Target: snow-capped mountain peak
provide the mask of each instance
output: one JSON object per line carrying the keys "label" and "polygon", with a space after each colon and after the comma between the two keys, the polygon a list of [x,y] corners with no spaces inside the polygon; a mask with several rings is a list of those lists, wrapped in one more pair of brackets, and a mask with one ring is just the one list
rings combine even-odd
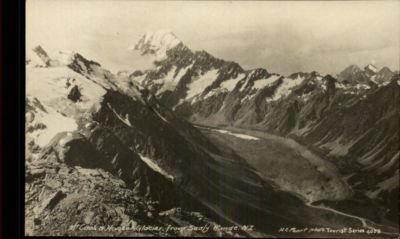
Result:
{"label": "snow-capped mountain peak", "polygon": [[144,34],[136,45],[129,47],[129,50],[139,50],[142,55],[150,54],[154,54],[157,59],[161,59],[165,57],[168,50],[173,48],[179,44],[182,43],[171,30],[159,30],[152,32],[148,32]]}
{"label": "snow-capped mountain peak", "polygon": [[378,70],[374,65],[370,64],[368,64],[365,68],[366,71],[371,73],[375,73],[374,74],[378,72]]}
{"label": "snow-capped mountain peak", "polygon": [[76,57],[77,53],[73,51],[57,51],[59,52],[55,52],[52,56],[52,60],[53,59],[59,63],[59,64],[64,65],[68,65],[72,63]]}
{"label": "snow-capped mountain peak", "polygon": [[343,72],[351,73],[352,74],[358,73],[362,71],[359,66],[355,65],[351,65],[347,67]]}
{"label": "snow-capped mountain peak", "polygon": [[62,66],[66,66],[73,63],[75,59],[79,56],[79,54],[73,51],[63,51],[47,52],[42,46],[38,45],[27,52],[27,61],[28,65],[36,66],[49,67]]}

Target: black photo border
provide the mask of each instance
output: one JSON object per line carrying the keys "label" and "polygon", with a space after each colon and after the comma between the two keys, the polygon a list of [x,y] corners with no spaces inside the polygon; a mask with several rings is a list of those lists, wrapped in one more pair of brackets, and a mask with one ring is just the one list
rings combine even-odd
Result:
{"label": "black photo border", "polygon": [[0,229],[2,234],[2,238],[24,238],[24,140],[24,112],[25,90],[25,2],[24,0],[3,0],[1,8],[2,12],[1,25],[2,34],[1,39],[1,70],[2,74],[1,83],[1,100],[0,104],[1,112],[1,130],[2,134],[0,150],[2,154],[1,161],[2,174],[1,181],[1,200],[2,224]]}

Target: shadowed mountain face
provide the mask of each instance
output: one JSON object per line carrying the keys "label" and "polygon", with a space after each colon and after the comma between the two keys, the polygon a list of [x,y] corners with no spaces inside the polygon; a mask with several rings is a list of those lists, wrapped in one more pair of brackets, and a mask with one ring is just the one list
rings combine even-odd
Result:
{"label": "shadowed mountain face", "polygon": [[[139,77],[141,73],[135,73],[129,77],[119,77],[102,68],[100,64],[73,52],[67,53],[47,54],[43,48],[35,48],[40,49],[27,60],[26,139],[27,158],[26,183],[26,234],[31,235],[123,235],[194,236],[198,235],[217,236],[264,236],[268,235],[285,236],[290,235],[278,230],[283,226],[315,226],[336,228],[361,226],[359,220],[328,211],[306,206],[299,198],[279,189],[271,182],[260,177],[256,170],[227,145],[217,144],[186,121],[176,116],[174,112],[164,105],[151,92],[158,94],[156,88],[148,90],[138,86],[131,78]],[[279,81],[275,87],[286,83],[284,78],[261,69],[246,73],[236,64],[216,59],[204,52],[192,53],[179,42],[174,49],[185,52],[198,62],[191,74],[196,74],[200,78],[216,67],[221,67],[225,72],[216,86],[209,87],[208,93],[231,78],[238,79],[243,78],[244,93],[260,95],[253,87],[260,87],[257,79],[274,77]],[[254,230],[212,230],[205,233],[174,231],[120,231],[116,233],[104,231],[72,230],[77,224],[79,228],[111,225],[115,227],[145,225],[156,227],[177,226],[206,226],[255,225]],[[328,95],[335,95],[334,78],[325,77],[319,81],[326,82]],[[187,93],[185,84],[181,83],[183,95],[196,95],[197,86]],[[265,91],[261,96],[253,97],[259,100],[267,96],[273,97],[273,90]],[[305,76],[310,82],[317,81],[319,76],[315,73]],[[208,116],[200,112],[202,101],[198,100],[199,115]],[[217,93],[211,97],[228,96],[226,92],[222,94]],[[294,106],[293,111],[297,112],[300,106]],[[182,67],[186,67],[188,63],[183,60]],[[180,62],[178,55],[174,62]],[[147,72],[145,77],[155,73]],[[160,69],[164,63],[158,62]],[[154,48],[152,52],[163,48]],[[154,80],[148,79],[149,84]]]}
{"label": "shadowed mountain face", "polygon": [[[156,49],[163,49],[165,54],[156,59],[154,68],[143,72],[134,72],[127,78],[134,83],[147,88],[162,102],[174,110],[176,114],[196,124],[220,127],[231,127],[264,131],[283,136],[289,136],[305,144],[334,163],[355,191],[389,209],[387,218],[397,222],[398,207],[397,202],[399,188],[399,90],[400,85],[399,74],[386,67],[379,69],[372,65],[367,65],[362,69],[355,65],[349,66],[335,77],[329,75],[323,76],[316,72],[306,73],[300,72],[287,76],[271,73],[264,69],[245,70],[235,63],[216,58],[204,51],[192,51],[180,41],[175,45],[164,46],[162,41],[157,41],[160,46]],[[146,49],[145,37],[135,48],[145,54],[156,54]],[[163,36],[167,39],[171,39],[170,33],[166,32]]]}

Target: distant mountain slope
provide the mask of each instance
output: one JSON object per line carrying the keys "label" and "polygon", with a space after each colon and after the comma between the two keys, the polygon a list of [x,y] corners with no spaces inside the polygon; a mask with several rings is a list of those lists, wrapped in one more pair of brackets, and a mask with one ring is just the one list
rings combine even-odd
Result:
{"label": "distant mountain slope", "polygon": [[[236,63],[216,58],[204,51],[192,51],[179,40],[175,40],[176,44],[164,46],[162,41],[147,43],[153,33],[147,33],[145,37],[136,45],[136,49],[145,54],[156,54],[146,47],[152,44],[159,44],[158,49],[163,49],[163,57],[155,60],[153,69],[142,72],[136,72],[130,75],[129,79],[146,88],[156,95],[158,99],[171,108],[179,115],[194,123],[219,127],[228,126],[266,131],[285,136],[291,136],[319,150],[339,166],[345,176],[349,176],[349,183],[365,195],[386,205],[391,211],[394,221],[393,213],[399,211],[394,199],[398,196],[399,142],[398,137],[399,101],[398,97],[400,81],[398,72],[394,72],[386,67],[379,69],[370,64],[362,69],[355,65],[349,66],[335,77],[329,75],[323,76],[316,72],[299,72],[286,77],[263,69],[246,70]],[[170,32],[163,32],[165,39],[178,39]]]}

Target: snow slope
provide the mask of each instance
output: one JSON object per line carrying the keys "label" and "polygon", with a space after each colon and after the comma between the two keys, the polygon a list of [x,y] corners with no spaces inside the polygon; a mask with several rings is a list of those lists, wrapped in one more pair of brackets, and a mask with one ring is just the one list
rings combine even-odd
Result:
{"label": "snow slope", "polygon": [[181,41],[169,30],[159,30],[152,32],[147,32],[140,40],[137,44],[128,48],[130,50],[140,50],[144,55],[149,53],[154,54],[157,60],[163,60],[166,56],[166,52],[170,49],[178,45]]}
{"label": "snow slope", "polygon": [[190,99],[202,93],[208,85],[209,86],[218,76],[218,70],[214,69],[214,70],[209,71],[203,75],[196,79],[188,85],[189,90],[187,92],[186,99]]}

